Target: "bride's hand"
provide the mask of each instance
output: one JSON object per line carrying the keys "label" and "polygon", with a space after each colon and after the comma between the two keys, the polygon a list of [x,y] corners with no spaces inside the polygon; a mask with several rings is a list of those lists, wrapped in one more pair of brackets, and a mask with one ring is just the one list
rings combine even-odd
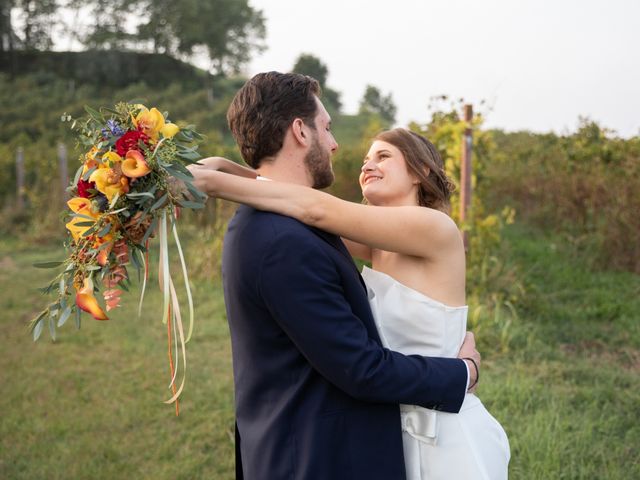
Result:
{"label": "bride's hand", "polygon": [[255,179],[258,175],[257,171],[251,168],[244,166],[222,157],[208,157],[198,161],[197,163],[191,166],[190,170],[193,175],[194,169],[201,168],[209,170],[214,170],[243,177]]}
{"label": "bride's hand", "polygon": [[222,170],[225,163],[234,163],[222,157],[207,157],[201,159],[197,161],[197,163],[191,165],[187,168],[191,167],[196,168],[205,168],[213,170]]}

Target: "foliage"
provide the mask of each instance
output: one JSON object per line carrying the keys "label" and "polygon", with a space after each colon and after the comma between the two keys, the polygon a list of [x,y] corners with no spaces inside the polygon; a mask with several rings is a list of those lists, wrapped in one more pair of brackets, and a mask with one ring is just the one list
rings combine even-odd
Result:
{"label": "foliage", "polygon": [[486,198],[497,208],[507,202],[516,206],[522,218],[551,231],[561,232],[565,241],[577,250],[589,252],[588,259],[592,266],[604,266],[640,272],[640,245],[635,239],[640,229],[640,217],[637,212],[640,201],[640,137],[622,139],[588,119],[581,119],[577,132],[568,135],[536,134],[525,132],[509,133],[493,132],[498,147],[490,168],[486,173],[491,188],[487,192]]}
{"label": "foliage", "polygon": [[329,72],[327,66],[317,57],[311,54],[303,54],[299,56],[294,65],[292,72],[310,76],[317,80],[322,90],[322,100],[324,105],[331,114],[336,114],[340,112],[342,106],[339,92],[327,86],[327,80]]}
{"label": "foliage", "polygon": [[359,113],[367,115],[378,115],[384,123],[386,129],[395,123],[397,108],[390,93],[385,96],[381,92],[377,87],[371,85],[367,85],[359,106]]}
{"label": "foliage", "polygon": [[491,134],[482,128],[483,116],[476,112],[471,122],[473,139],[472,162],[472,199],[465,223],[460,222],[460,166],[462,154],[463,135],[468,126],[459,113],[461,105],[448,101],[448,97],[437,97],[431,100],[431,121],[427,125],[412,124],[410,128],[428,138],[437,148],[442,156],[447,174],[456,187],[451,198],[451,215],[466,235],[468,243],[467,262],[467,301],[470,307],[469,326],[479,335],[488,335],[502,350],[507,351],[511,340],[511,325],[518,317],[516,306],[524,293],[524,286],[519,280],[517,268],[506,260],[508,252],[503,244],[503,231],[506,225],[513,223],[516,211],[506,205],[497,213],[492,212],[486,207],[484,199],[487,188],[485,171],[495,149]]}

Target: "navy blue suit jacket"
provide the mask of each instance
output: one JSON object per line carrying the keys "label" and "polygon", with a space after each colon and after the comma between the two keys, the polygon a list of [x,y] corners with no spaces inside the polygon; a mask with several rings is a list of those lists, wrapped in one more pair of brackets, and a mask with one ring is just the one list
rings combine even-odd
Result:
{"label": "navy blue suit jacket", "polygon": [[343,480],[399,480],[405,478],[399,408],[398,403],[414,404],[450,412],[458,412],[466,389],[467,369],[461,360],[402,355],[382,347],[372,316],[362,278],[339,237],[306,226],[291,218],[241,206],[230,223],[224,241],[222,270],[226,305],[232,344],[236,410],[236,477],[248,480],[307,480],[312,479]]}

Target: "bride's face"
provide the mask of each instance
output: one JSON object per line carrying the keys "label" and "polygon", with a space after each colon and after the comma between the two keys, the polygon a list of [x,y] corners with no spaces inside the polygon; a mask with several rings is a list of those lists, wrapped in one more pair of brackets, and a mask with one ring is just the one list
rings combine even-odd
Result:
{"label": "bride's face", "polygon": [[408,169],[402,152],[395,146],[387,142],[376,140],[372,145],[364,160],[359,179],[363,195],[371,205],[417,205],[418,180]]}

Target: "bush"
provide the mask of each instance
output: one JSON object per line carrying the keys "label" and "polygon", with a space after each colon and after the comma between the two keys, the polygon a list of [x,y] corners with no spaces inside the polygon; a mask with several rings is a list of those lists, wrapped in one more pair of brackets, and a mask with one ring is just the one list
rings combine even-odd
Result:
{"label": "bush", "polygon": [[562,234],[565,240],[591,260],[591,267],[612,268],[640,273],[640,245],[636,240],[640,227],[640,217],[637,213],[640,203],[640,138],[623,139],[613,136],[611,132],[586,119],[582,119],[579,129],[575,134],[564,136],[549,134],[540,135],[524,132],[509,134],[493,131],[498,147],[489,171],[487,197],[495,209],[506,203],[516,206],[520,217],[545,229]]}

